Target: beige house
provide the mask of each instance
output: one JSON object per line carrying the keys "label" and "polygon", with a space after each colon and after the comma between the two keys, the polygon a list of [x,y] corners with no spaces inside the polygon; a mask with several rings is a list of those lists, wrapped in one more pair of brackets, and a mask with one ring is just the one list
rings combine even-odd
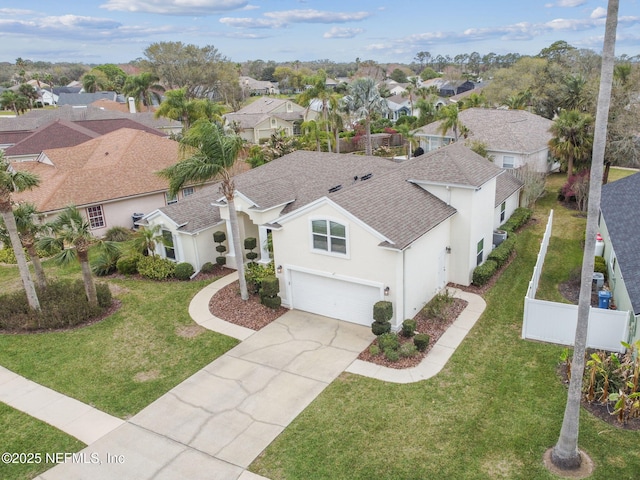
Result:
{"label": "beige house", "polygon": [[132,228],[134,218],[187,197],[195,192],[194,187],[186,187],[175,199],[167,196],[168,183],[156,173],[177,162],[179,158],[178,142],[143,131],[124,128],[69,148],[48,149],[42,152],[35,161],[25,161],[12,164],[16,170],[26,171],[39,175],[41,183],[38,188],[13,195],[16,202],[28,201],[34,203],[47,221],[69,205],[76,205],[89,220],[93,235],[100,237],[112,226]]}
{"label": "beige house", "polygon": [[[392,301],[394,309],[393,327],[398,329],[404,319],[413,317],[418,310],[449,282],[470,285],[473,269],[485,260],[492,248],[493,234],[502,203],[508,204],[503,220],[507,220],[522,185],[509,174],[458,143],[401,163],[395,163],[383,158],[304,151],[295,152],[237,176],[235,201],[242,239],[253,237],[258,238],[259,262],[274,262],[280,283],[280,295],[285,306],[370,326],[373,303],[382,299]],[[214,262],[217,255],[212,235],[217,230],[227,232],[227,265],[234,267],[246,252],[234,252],[230,238],[227,206],[216,185],[199,192],[185,202],[161,208],[144,217],[151,225],[160,224],[173,242],[168,256],[180,262],[189,261],[199,270],[206,261]],[[273,243],[273,259],[265,246],[270,235]]]}
{"label": "beige house", "polygon": [[[540,116],[521,110],[512,110],[477,108],[470,108],[459,112],[458,117],[460,121],[469,131],[466,139],[459,134],[459,141],[478,141],[484,143],[495,164],[499,167],[512,169],[528,165],[536,172],[546,173],[552,169],[553,164],[550,160],[548,143],[552,136],[550,132],[552,121]],[[453,131],[449,130],[444,136],[440,130],[442,121],[437,121],[420,128],[415,132],[415,136],[420,140],[420,145],[426,153],[453,142],[455,138]]]}

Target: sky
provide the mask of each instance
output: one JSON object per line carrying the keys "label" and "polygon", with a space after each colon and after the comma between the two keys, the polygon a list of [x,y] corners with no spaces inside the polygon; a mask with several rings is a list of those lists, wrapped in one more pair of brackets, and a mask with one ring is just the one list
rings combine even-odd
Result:
{"label": "sky", "polygon": [[[599,53],[602,49],[607,0],[458,0],[454,1],[410,0],[99,0],[58,1],[48,0],[3,0],[0,4],[0,60],[14,63],[17,58],[55,62],[80,62],[88,64],[123,63],[144,57],[144,50],[154,42],[178,41],[199,46],[214,45],[222,55],[235,62],[260,59],[279,62],[329,59],[338,62],[373,60],[380,63],[410,63],[418,52],[430,52],[432,56],[477,52],[483,55],[488,53],[534,55],[558,40],[564,40],[574,47],[592,49]],[[620,0],[616,55],[640,55],[640,0]]]}

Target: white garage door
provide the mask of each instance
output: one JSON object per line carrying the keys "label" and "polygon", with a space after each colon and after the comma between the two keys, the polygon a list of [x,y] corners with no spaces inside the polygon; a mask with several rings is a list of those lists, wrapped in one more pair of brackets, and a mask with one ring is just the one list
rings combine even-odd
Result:
{"label": "white garage door", "polygon": [[380,288],[349,281],[342,280],[291,270],[291,302],[293,308],[368,326],[373,322],[373,304],[382,299]]}

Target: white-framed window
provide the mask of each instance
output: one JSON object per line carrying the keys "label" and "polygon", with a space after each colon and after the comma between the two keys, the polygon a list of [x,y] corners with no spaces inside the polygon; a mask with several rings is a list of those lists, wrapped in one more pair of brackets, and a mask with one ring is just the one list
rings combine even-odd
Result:
{"label": "white-framed window", "polygon": [[270,120],[271,127],[273,128],[277,127],[277,121],[276,119],[272,117]]}
{"label": "white-framed window", "polygon": [[182,190],[183,198],[187,198],[187,197],[192,195],[196,192],[195,191],[194,187],[186,187]]}
{"label": "white-framed window", "polygon": [[347,255],[347,229],[345,225],[334,221],[323,219],[311,220],[312,240],[312,246],[313,250],[318,251],[342,255]]}
{"label": "white-framed window", "polygon": [[511,156],[504,155],[503,158],[503,168],[507,168],[511,169],[515,167],[515,157]]}
{"label": "white-framed window", "polygon": [[503,223],[505,219],[506,215],[506,200],[504,203],[503,201],[500,207],[500,223]]}
{"label": "white-framed window", "polygon": [[176,260],[175,249],[174,245],[172,232],[168,230],[162,230],[163,244],[165,252],[165,256],[167,259]]}
{"label": "white-framed window", "polygon": [[102,228],[106,226],[103,212],[101,204],[96,206],[89,207],[88,206],[86,210],[91,229]]}
{"label": "white-framed window", "polygon": [[170,195],[169,192],[166,192],[165,195],[165,200],[167,205],[171,205],[172,204],[177,203],[178,200],[177,195]]}
{"label": "white-framed window", "polygon": [[483,260],[484,239],[482,239],[478,242],[477,247],[477,256],[476,260],[477,266],[481,265]]}

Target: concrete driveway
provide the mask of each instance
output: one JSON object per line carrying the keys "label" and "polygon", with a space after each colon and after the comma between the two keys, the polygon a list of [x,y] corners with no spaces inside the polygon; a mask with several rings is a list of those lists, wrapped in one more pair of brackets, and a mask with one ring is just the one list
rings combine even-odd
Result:
{"label": "concrete driveway", "polygon": [[226,480],[255,478],[245,469],[323,389],[348,367],[374,338],[369,328],[299,311],[292,310],[261,330],[161,397],[123,425],[83,450],[86,460],[80,457],[55,467],[38,477],[43,480],[104,479],[217,479]]}

